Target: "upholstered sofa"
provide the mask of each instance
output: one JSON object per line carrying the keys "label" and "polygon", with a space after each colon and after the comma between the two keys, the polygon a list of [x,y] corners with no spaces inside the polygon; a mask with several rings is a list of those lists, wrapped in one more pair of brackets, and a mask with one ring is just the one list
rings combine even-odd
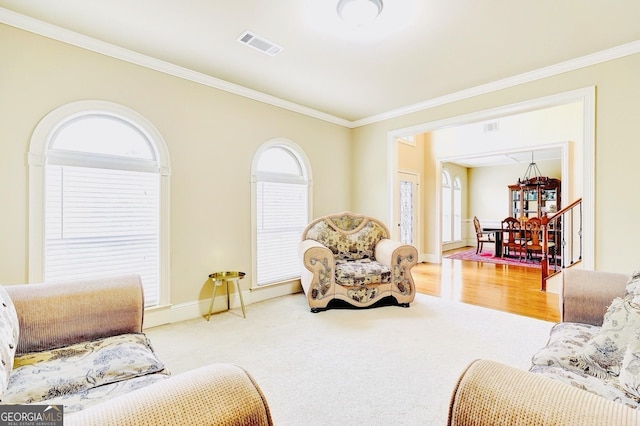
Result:
{"label": "upholstered sofa", "polygon": [[265,397],[252,377],[240,367],[228,364],[213,364],[171,377],[142,330],[144,308],[142,287],[138,275],[50,284],[26,284],[0,287],[0,354],[2,370],[0,374],[0,396],[2,404],[64,405],[64,425],[268,425],[273,424]]}
{"label": "upholstered sofa", "polygon": [[415,297],[415,287],[410,269],[418,262],[417,250],[413,246],[390,240],[389,231],[383,223],[374,218],[350,212],[343,212],[337,214],[321,217],[311,222],[303,232],[299,251],[302,265],[301,283],[312,312],[316,312],[326,309],[331,301],[340,300],[356,307],[368,307],[384,299],[392,298],[401,306],[408,307]]}
{"label": "upholstered sofa", "polygon": [[552,328],[547,345],[533,355],[531,369],[524,371],[489,360],[476,360],[461,375],[451,398],[448,425],[579,425],[583,426],[620,425],[640,425],[640,274],[635,274],[630,278],[623,274],[572,269],[564,270],[562,291],[560,299],[561,321]]}

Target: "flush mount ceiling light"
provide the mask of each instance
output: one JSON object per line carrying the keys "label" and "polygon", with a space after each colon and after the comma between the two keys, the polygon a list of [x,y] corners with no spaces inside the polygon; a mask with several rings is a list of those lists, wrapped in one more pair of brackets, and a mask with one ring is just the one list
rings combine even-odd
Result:
{"label": "flush mount ceiling light", "polygon": [[364,26],[373,22],[381,12],[383,7],[382,0],[339,0],[337,7],[337,13],[344,21],[351,25],[358,27]]}

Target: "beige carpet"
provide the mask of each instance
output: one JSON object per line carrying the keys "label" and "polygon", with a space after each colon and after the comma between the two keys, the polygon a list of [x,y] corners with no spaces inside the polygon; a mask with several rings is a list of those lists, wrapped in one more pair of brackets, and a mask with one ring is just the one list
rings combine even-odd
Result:
{"label": "beige carpet", "polygon": [[363,310],[339,309],[314,314],[310,313],[303,294],[295,294],[248,306],[246,320],[238,309],[213,315],[210,322],[200,319],[148,329],[147,333],[160,357],[174,374],[210,363],[221,362],[235,363],[245,368],[256,378],[267,398],[276,425],[440,425],[445,423],[450,394],[459,375],[472,359],[485,358],[499,361],[527,370],[533,352],[545,345],[552,323],[418,294],[410,309],[392,306]]}

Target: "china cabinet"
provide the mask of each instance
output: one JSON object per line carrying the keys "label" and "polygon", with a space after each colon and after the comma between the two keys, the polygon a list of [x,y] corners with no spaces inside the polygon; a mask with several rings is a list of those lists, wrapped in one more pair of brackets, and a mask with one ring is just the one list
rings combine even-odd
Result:
{"label": "china cabinet", "polygon": [[554,213],[561,208],[561,180],[553,178],[536,178],[521,184],[508,185],[510,202],[509,211],[510,216],[519,219],[523,217],[540,217],[546,213]]}

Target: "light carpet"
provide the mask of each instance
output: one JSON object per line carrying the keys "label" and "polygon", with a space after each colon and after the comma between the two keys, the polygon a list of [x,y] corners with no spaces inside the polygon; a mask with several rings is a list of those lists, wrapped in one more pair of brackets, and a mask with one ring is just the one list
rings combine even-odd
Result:
{"label": "light carpet", "polygon": [[247,306],[247,318],[243,319],[239,309],[216,314],[209,321],[197,319],[145,330],[159,356],[173,374],[216,362],[234,363],[247,369],[255,378],[267,398],[275,425],[441,425],[446,422],[449,399],[457,379],[471,361],[478,358],[490,359],[527,370],[533,353],[545,345],[552,323],[419,294],[409,308],[390,306],[362,310],[335,309],[315,314],[310,313],[304,294],[300,293]]}

